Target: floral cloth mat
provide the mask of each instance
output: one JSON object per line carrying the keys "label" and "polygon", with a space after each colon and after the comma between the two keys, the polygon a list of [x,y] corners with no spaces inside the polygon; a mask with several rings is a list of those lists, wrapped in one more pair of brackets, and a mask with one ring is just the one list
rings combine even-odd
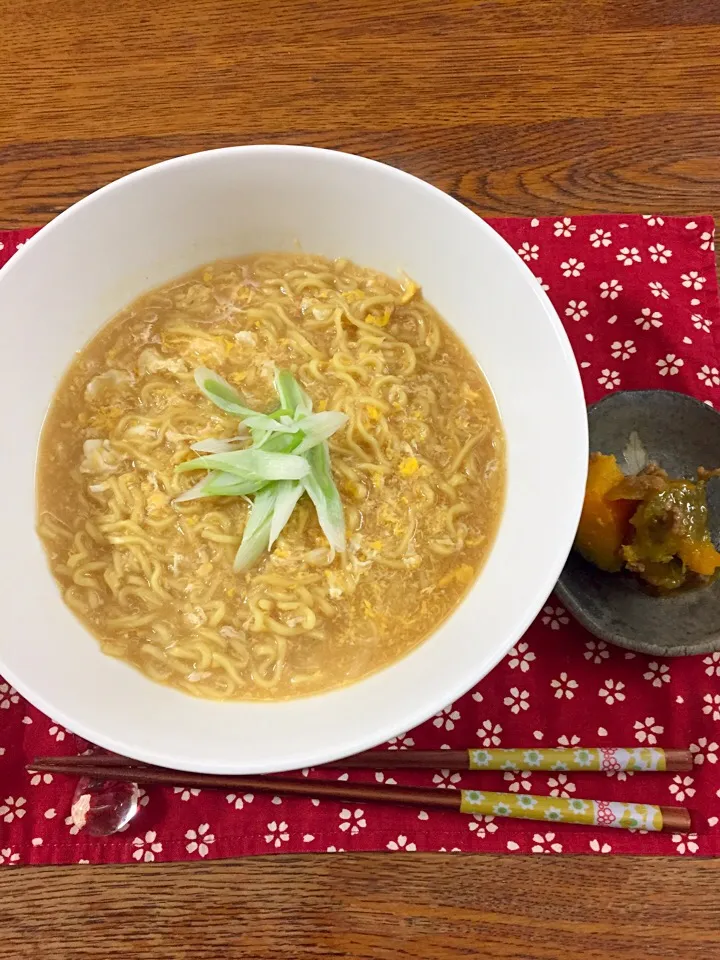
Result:
{"label": "floral cloth mat", "polygon": [[[25,773],[24,764],[35,755],[83,751],[87,744],[32,707],[0,678],[0,864],[139,862],[210,859],[251,854],[388,850],[558,854],[562,853],[715,855],[720,852],[720,654],[662,661],[628,652],[593,638],[551,597],[526,635],[478,687],[421,726],[391,740],[387,750],[519,746],[540,750],[549,746],[690,746],[696,763],[692,773],[675,774],[552,772],[357,771],[304,774],[360,782],[415,784],[440,789],[477,788],[506,791],[516,796],[532,792],[561,800],[576,798],[686,805],[693,811],[694,832],[686,836],[528,822],[431,810],[177,788],[142,791],[140,812],[123,833],[100,840],[79,833],[68,815],[74,783],[66,777]],[[711,218],[621,215],[491,220],[530,267],[553,302],[567,330],[581,369],[588,403],[615,389],[663,387],[689,393],[712,405],[720,405],[720,325]],[[7,260],[34,230],[0,232],[0,264]]]}

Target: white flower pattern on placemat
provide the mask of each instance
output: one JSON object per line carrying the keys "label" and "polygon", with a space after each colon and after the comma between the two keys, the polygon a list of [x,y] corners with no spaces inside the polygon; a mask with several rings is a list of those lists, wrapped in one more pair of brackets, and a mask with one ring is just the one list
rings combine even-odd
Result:
{"label": "white flower pattern on placemat", "polygon": [[388,785],[393,785],[397,784],[397,780],[392,777],[388,777],[381,771],[377,771],[375,774],[375,780],[379,783],[384,783]]}
{"label": "white flower pattern on placemat", "polygon": [[588,315],[587,303],[583,300],[577,301],[573,299],[568,302],[568,304],[565,310],[565,315],[575,321],[579,321]]}
{"label": "white flower pattern on placemat", "polygon": [[534,844],[531,848],[531,852],[545,854],[562,852],[562,843],[556,840],[556,836],[553,832],[544,834],[538,833],[533,835]]}
{"label": "white flower pattern on placemat", "polygon": [[656,214],[650,214],[648,215],[642,215],[643,219],[646,221],[648,226],[664,226],[664,219],[660,216]]}
{"label": "white flower pattern on placemat", "polygon": [[6,796],[4,802],[0,807],[0,817],[6,823],[12,823],[16,818],[19,820],[23,818],[27,812],[25,807],[27,798],[23,797]]}
{"label": "white flower pattern on placemat", "polygon": [[612,241],[611,236],[611,232],[598,228],[592,233],[590,235],[589,239],[591,244],[594,248],[607,247],[611,245]]}
{"label": "white flower pattern on placemat", "polygon": [[606,777],[615,777],[619,782],[627,780],[630,777],[634,776],[634,771],[629,771],[623,770],[617,771],[611,770],[606,772]]}
{"label": "white flower pattern on placemat", "polygon": [[612,358],[624,361],[628,360],[632,355],[636,353],[636,348],[633,340],[627,340],[623,341],[615,341],[611,344]]}
{"label": "white flower pattern on placemat", "polygon": [[475,733],[481,740],[482,746],[487,747],[500,745],[501,741],[502,726],[498,724],[494,724],[491,720],[486,719]]}
{"label": "white flower pattern on placemat", "polygon": [[655,661],[648,662],[648,670],[643,674],[643,678],[651,682],[653,686],[660,687],[665,683],[669,683],[671,680],[670,669],[668,665],[664,664],[659,664]]}
{"label": "white flower pattern on placemat", "polygon": [[461,714],[457,709],[453,709],[454,704],[451,704],[436,714],[432,722],[435,727],[444,729],[451,732],[455,727],[455,722],[461,720]]}
{"label": "white flower pattern on placemat", "polygon": [[586,650],[583,657],[587,660],[592,660],[593,663],[598,664],[602,663],[605,659],[609,658],[610,654],[605,641],[599,640],[591,640],[586,642]]}
{"label": "white flower pattern on placemat", "polygon": [[277,849],[289,840],[289,835],[288,824],[284,821],[276,821],[274,820],[267,823],[267,832],[264,836],[265,842]]}
{"label": "white flower pattern on placemat", "polygon": [[720,746],[716,741],[709,742],[708,737],[700,737],[697,742],[690,744],[690,751],[693,755],[694,765],[701,765],[706,762],[713,764],[717,763]]}
{"label": "white flower pattern on placemat", "polygon": [[348,831],[351,836],[358,834],[361,829],[365,828],[367,824],[365,819],[364,810],[360,808],[356,808],[352,810],[348,808],[343,808],[339,815],[340,819],[339,828],[342,831]]}
{"label": "white flower pattern on placemat", "polygon": [[657,737],[664,733],[664,726],[655,722],[655,717],[649,716],[642,721],[638,720],[634,724],[635,738],[642,744],[647,744],[649,747],[658,743]]}
{"label": "white flower pattern on placemat", "polygon": [[516,793],[521,790],[528,791],[531,789],[531,772],[527,770],[522,771],[505,771],[503,774],[503,779],[510,782],[507,788],[510,792]]}
{"label": "white flower pattern on placemat", "polygon": [[561,735],[558,739],[558,745],[566,747],[574,747],[580,743],[580,737],[574,734],[569,737],[566,735]]}
{"label": "white flower pattern on placemat", "polygon": [[0,848],[0,864],[11,865],[17,863],[20,859],[20,854],[9,847]]}
{"label": "white flower pattern on placemat", "polygon": [[143,837],[135,837],[132,842],[133,849],[132,856],[135,860],[146,862],[153,862],[156,858],[156,854],[161,852],[163,848],[161,842],[157,840],[157,835],[155,831],[147,831]]}
{"label": "white flower pattern on placemat", "polygon": [[720,385],[720,372],[716,366],[703,365],[697,373],[697,378],[707,387],[712,387]]}
{"label": "white flower pattern on placemat", "polygon": [[706,657],[702,661],[705,666],[704,672],[708,677],[716,676],[720,677],[720,652],[716,651]]}
{"label": "white flower pattern on placemat", "polygon": [[598,694],[604,699],[607,705],[611,705],[616,702],[620,702],[624,701],[626,696],[624,692],[625,684],[621,681],[616,681],[612,679],[606,679],[602,688],[598,689]]}
{"label": "white flower pattern on placemat", "polygon": [[703,714],[710,715],[714,721],[720,720],[720,694],[711,694],[709,693],[704,695],[703,699],[704,703],[702,710]]}
{"label": "white flower pattern on placemat", "polygon": [[548,785],[551,789],[549,795],[553,797],[569,798],[575,792],[576,788],[575,784],[568,779],[567,774],[563,773],[558,773],[556,777],[553,777],[548,780]]}
{"label": "white flower pattern on placemat", "polygon": [[599,285],[601,298],[616,299],[623,290],[623,287],[617,279],[612,279],[608,281],[602,281]]}
{"label": "white flower pattern on placemat", "polygon": [[528,672],[530,669],[530,665],[535,659],[535,653],[528,649],[528,643],[524,641],[520,641],[516,646],[511,649],[508,655],[509,660],[508,664],[511,669],[519,668],[521,672]]}
{"label": "white flower pattern on placemat", "polygon": [[604,386],[607,391],[611,390],[619,386],[621,382],[621,379],[618,371],[611,370],[608,368],[601,369],[601,375],[597,381],[599,385]]}
{"label": "white flower pattern on placemat", "polygon": [[576,229],[576,225],[572,221],[570,217],[565,217],[554,223],[554,231],[555,237],[570,237]]}
{"label": "white flower pattern on placemat", "polygon": [[579,261],[575,258],[568,258],[568,260],[561,263],[561,269],[563,272],[563,276],[568,277],[578,277],[585,268],[584,262]]}
{"label": "white flower pattern on placemat", "polygon": [[651,281],[648,285],[653,295],[660,298],[665,299],[669,299],[669,292],[663,285],[660,281]]}
{"label": "white flower pattern on placemat", "polygon": [[539,248],[537,244],[530,244],[526,240],[516,252],[527,262],[538,259],[539,252]]}
{"label": "white flower pattern on placemat", "polygon": [[398,835],[396,839],[389,841],[386,845],[388,849],[398,851],[416,851],[416,844],[412,842],[408,842],[407,836],[403,835]]}
{"label": "white flower pattern on placemat", "polygon": [[687,288],[691,288],[697,290],[701,290],[706,282],[706,277],[702,276],[701,277],[697,271],[690,271],[686,274],[681,274],[682,285]]}
{"label": "white flower pattern on placemat", "polygon": [[6,683],[0,683],[0,709],[6,710],[10,708],[10,706],[18,703],[19,699],[19,695],[13,687]]}
{"label": "white flower pattern on placemat", "polygon": [[691,317],[691,321],[696,329],[709,334],[712,324],[712,320],[704,318],[701,314],[693,314]]}
{"label": "white flower pattern on placemat", "polygon": [[188,829],[185,834],[185,839],[189,841],[186,845],[185,849],[191,854],[197,852],[201,858],[206,857],[209,852],[209,846],[215,842],[215,836],[210,832],[209,823],[202,823],[195,829]]}
{"label": "white flower pattern on placemat", "polygon": [[673,256],[672,251],[661,243],[657,243],[656,245],[651,245],[648,249],[652,261],[663,265],[668,263],[669,259]]}
{"label": "white flower pattern on placemat", "polygon": [[656,365],[659,369],[660,376],[664,376],[668,375],[674,376],[678,374],[680,369],[684,364],[684,360],[671,353],[670,353],[663,358],[661,358],[656,361]]}
{"label": "white flower pattern on placemat", "polygon": [[433,774],[432,781],[435,786],[442,789],[457,789],[457,784],[462,780],[462,774],[458,772],[452,772],[448,769],[441,769],[439,773]]}
{"label": "white flower pattern on placemat", "polygon": [[678,854],[683,855],[687,853],[693,854],[698,852],[699,846],[697,842],[698,833],[689,833],[687,834],[673,834],[671,837],[672,841],[676,846],[676,850]]}
{"label": "white flower pattern on placemat", "polygon": [[395,737],[391,738],[388,742],[388,750],[395,750],[399,749],[403,750],[408,749],[415,746],[415,742],[413,738],[407,735],[407,733],[402,733]]}
{"label": "white flower pattern on placemat", "polygon": [[[53,777],[51,773],[47,772],[43,773],[37,773],[32,776],[29,783],[33,786],[45,784],[49,784],[53,782]],[[3,751],[0,751],[0,756],[1,756]]]}
{"label": "white flower pattern on placemat", "polygon": [[[72,816],[68,816],[64,818],[64,824],[69,828],[69,832],[71,836],[75,836],[79,833],[81,828],[79,824],[74,821]],[[50,820],[49,813],[50,811],[46,811],[45,816]],[[130,825],[128,824],[125,829]]]}
{"label": "white flower pattern on placemat", "polygon": [[559,630],[562,626],[566,626],[569,622],[569,618],[564,607],[555,607],[549,605],[543,608],[542,623],[554,630]]}
{"label": "white flower pattern on placemat", "polygon": [[240,794],[230,793],[225,798],[227,803],[232,805],[237,810],[242,810],[246,804],[252,803],[254,799],[254,795],[251,793]]}
{"label": "white flower pattern on placemat", "polygon": [[193,797],[197,797],[202,791],[198,788],[188,788],[181,786],[177,786],[173,788],[173,793],[180,796],[179,797],[181,801],[189,801]]}
{"label": "white flower pattern on placemat", "polygon": [[566,672],[561,672],[558,678],[551,680],[550,684],[554,691],[554,696],[559,699],[572,699],[574,696],[574,690],[578,688],[578,683],[573,679],[569,679]]}
{"label": "white flower pattern on placemat", "polygon": [[474,814],[468,824],[469,831],[475,835],[478,839],[485,839],[487,835],[495,833],[498,829],[498,824],[494,822],[495,818],[491,815],[482,815]]}
{"label": "white flower pattern on placemat", "polygon": [[509,707],[513,714],[517,714],[523,711],[528,710],[530,705],[529,700],[530,695],[528,690],[524,690],[520,691],[518,687],[512,687],[509,691],[508,695],[504,698],[503,702],[505,706]]}
{"label": "white flower pattern on placemat", "polygon": [[654,311],[650,308],[641,308],[641,316],[635,319],[635,324],[640,326],[643,331],[647,331],[653,328],[659,328],[663,326],[662,319],[663,314],[658,311]]}
{"label": "white flower pattern on placemat", "polygon": [[672,783],[669,784],[669,791],[677,802],[681,803],[687,798],[691,798],[695,795],[696,791],[693,786],[694,778],[690,776],[677,774],[673,779]]}
{"label": "white flower pattern on placemat", "polygon": [[593,838],[593,839],[589,841],[589,846],[592,851],[596,853],[606,854],[611,852],[613,847],[608,843],[599,841],[597,838]]}
{"label": "white flower pattern on placemat", "polygon": [[621,248],[615,258],[625,266],[630,266],[641,261],[641,256],[638,248],[634,247],[630,248],[626,247]]}

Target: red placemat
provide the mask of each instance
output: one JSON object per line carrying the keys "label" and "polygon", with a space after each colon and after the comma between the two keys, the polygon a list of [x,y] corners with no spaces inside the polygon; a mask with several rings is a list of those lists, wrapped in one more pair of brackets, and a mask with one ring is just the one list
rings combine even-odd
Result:
{"label": "red placemat", "polygon": [[[388,749],[534,745],[691,746],[696,764],[691,774],[630,774],[450,773],[444,770],[415,773],[332,772],[341,779],[455,788],[475,786],[517,792],[679,804],[691,807],[696,832],[688,836],[642,834],[603,828],[575,828],[413,809],[183,789],[155,789],[142,796],[142,809],[123,834],[98,840],[77,833],[68,816],[73,785],[67,778],[25,774],[24,763],[35,755],[81,751],[87,745],[26,703],[0,677],[0,863],[137,862],[208,859],[249,854],[385,850],[538,853],[652,853],[705,856],[720,853],[720,765],[720,653],[663,662],[604,644],[575,623],[552,597],[524,638],[477,688],[420,727],[389,742]],[[632,215],[495,220],[491,222],[529,264],[547,290],[565,324],[582,371],[588,402],[618,388],[665,387],[693,394],[709,404],[720,401],[719,315],[711,219]],[[33,230],[0,233],[0,264],[10,257]]]}

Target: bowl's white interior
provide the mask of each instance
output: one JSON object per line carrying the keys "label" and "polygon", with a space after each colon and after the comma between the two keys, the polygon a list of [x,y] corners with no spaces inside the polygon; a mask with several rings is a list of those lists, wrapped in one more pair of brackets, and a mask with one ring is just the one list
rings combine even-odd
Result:
{"label": "bowl's white interior", "polygon": [[[163,163],[113,183],[60,215],[0,272],[0,406],[6,417],[0,497],[0,578],[3,616],[0,637],[0,672],[41,710],[92,741],[137,758],[188,770],[227,772],[268,771],[310,765],[370,747],[428,718],[484,676],[526,628],[553,586],[573,539],[583,490],[587,451],[585,408],[576,364],[556,314],[526,266],[493,230],[458,203],[424,183],[387,166],[343,154],[295,147],[246,147],[207,152]],[[146,290],[207,260],[271,249],[293,249],[298,244],[307,251],[348,258],[393,274],[402,269],[422,284],[426,296],[461,335],[476,356],[496,395],[508,440],[508,489],[504,516],[490,559],[469,597],[439,631],[403,661],[353,686],[317,697],[273,704],[206,703],[155,684],[124,664],[105,656],[61,601],[34,530],[34,476],[36,444],[50,397],[71,356],[114,312]]]}

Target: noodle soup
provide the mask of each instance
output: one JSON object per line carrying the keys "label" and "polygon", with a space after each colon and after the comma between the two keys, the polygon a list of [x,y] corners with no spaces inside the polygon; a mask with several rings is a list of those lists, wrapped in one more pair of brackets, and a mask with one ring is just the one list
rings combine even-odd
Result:
{"label": "noodle soup", "polygon": [[[38,467],[38,529],[66,604],[82,619],[107,653],[130,662],[152,678],[198,696],[219,699],[281,699],[321,692],[355,681],[399,659],[428,637],[456,606],[478,574],[490,550],[502,509],[505,475],[503,435],[493,397],[473,357],[408,279],[399,282],[346,261],[294,254],[265,254],[210,264],[140,298],[111,321],[77,356],[56,393],[42,433]],[[238,435],[238,419],[216,407],[198,390],[195,373],[198,367],[216,370],[254,410],[269,411],[277,399],[273,384],[278,367],[293,373],[317,411],[341,411],[348,419],[328,440],[332,473],[342,501],[347,548],[332,550],[309,498],[302,495],[272,548],[239,573],[232,567],[251,509],[242,496],[176,501],[198,478],[176,469],[193,458],[197,441],[228,441]]]}

